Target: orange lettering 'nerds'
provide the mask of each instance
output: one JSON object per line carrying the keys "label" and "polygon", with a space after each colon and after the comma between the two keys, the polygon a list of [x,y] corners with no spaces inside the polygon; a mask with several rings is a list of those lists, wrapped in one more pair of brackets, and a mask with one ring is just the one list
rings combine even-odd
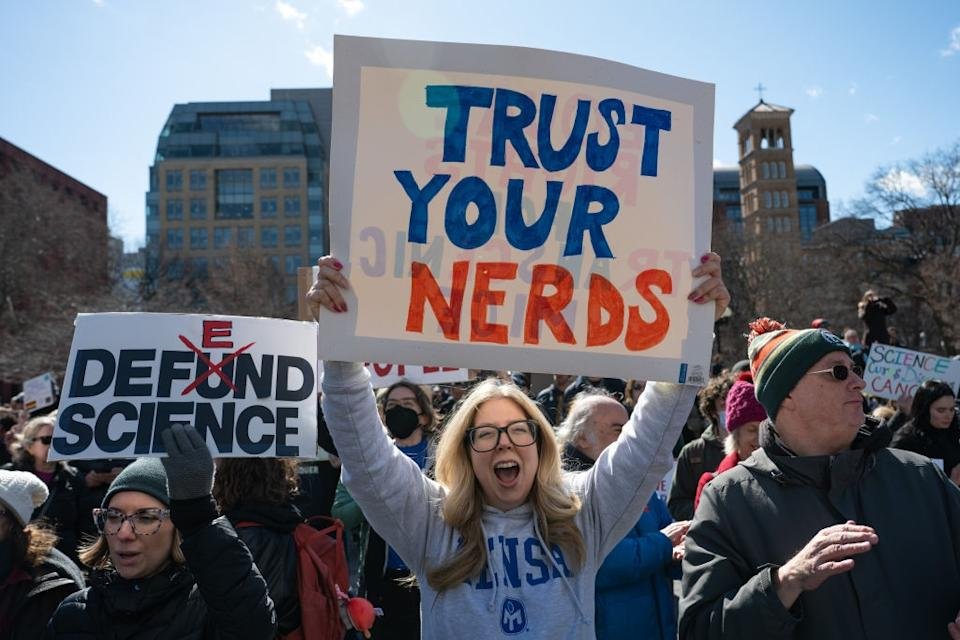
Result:
{"label": "orange lettering 'nerds'", "polygon": [[[587,346],[597,346],[609,344],[618,338],[621,333],[623,326],[624,305],[622,297],[614,285],[604,277],[595,273],[591,275],[589,288],[588,313]],[[606,311],[609,315],[609,320],[606,324],[602,322],[601,311]]]}
{"label": "orange lettering 'nerds'", "polygon": [[[524,329],[524,342],[528,344],[539,344],[540,320],[545,322],[559,343],[575,344],[576,342],[572,331],[561,313],[573,298],[573,278],[569,271],[558,265],[543,264],[534,266],[525,316]],[[552,295],[544,295],[544,288],[551,284],[556,290]]]}
{"label": "orange lettering 'nerds'", "polygon": [[664,270],[652,269],[641,272],[637,277],[635,283],[636,288],[641,297],[648,302],[655,311],[656,317],[652,322],[644,322],[640,315],[638,306],[629,306],[629,318],[625,340],[625,346],[632,351],[639,351],[649,349],[663,341],[669,331],[670,319],[668,311],[650,289],[651,285],[659,288],[663,294],[672,294],[672,280],[670,274]]}
{"label": "orange lettering 'nerds'", "polygon": [[445,337],[452,340],[458,340],[461,311],[469,266],[469,261],[458,261],[453,264],[452,282],[449,304],[444,297],[437,282],[426,264],[414,261],[411,265],[411,293],[406,327],[406,331],[422,333],[425,307],[428,301]]}
{"label": "orange lettering 'nerds'", "polygon": [[505,291],[489,290],[491,279],[511,280],[516,277],[518,267],[517,263],[493,262],[479,262],[476,269],[474,290],[471,303],[471,332],[470,341],[475,342],[488,342],[498,344],[506,344],[508,340],[508,325],[488,322],[487,318],[488,306],[502,306],[505,298]]}

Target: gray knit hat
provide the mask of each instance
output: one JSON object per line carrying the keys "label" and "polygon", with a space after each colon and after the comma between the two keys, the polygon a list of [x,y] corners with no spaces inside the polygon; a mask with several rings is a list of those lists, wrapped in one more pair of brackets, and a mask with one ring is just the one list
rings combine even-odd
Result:
{"label": "gray knit hat", "polygon": [[159,458],[140,458],[125,468],[112,482],[101,504],[101,508],[107,508],[111,499],[115,494],[125,491],[138,491],[150,495],[165,505],[169,507],[170,501],[165,470]]}
{"label": "gray knit hat", "polygon": [[26,526],[29,522],[35,509],[45,502],[49,494],[47,486],[35,474],[25,471],[0,470],[0,505],[8,510],[17,520],[21,526]]}

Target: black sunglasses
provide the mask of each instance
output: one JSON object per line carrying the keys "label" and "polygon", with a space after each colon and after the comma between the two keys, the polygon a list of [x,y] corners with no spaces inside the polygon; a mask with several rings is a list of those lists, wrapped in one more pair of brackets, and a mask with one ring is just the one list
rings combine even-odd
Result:
{"label": "black sunglasses", "polygon": [[53,438],[51,434],[47,436],[41,436],[34,439],[34,443],[38,441],[45,445],[50,445]]}
{"label": "black sunglasses", "polygon": [[863,368],[855,364],[849,367],[842,364],[838,364],[828,369],[820,370],[818,371],[808,372],[808,375],[813,374],[822,374],[829,373],[836,381],[846,381],[851,371],[857,376],[863,378]]}

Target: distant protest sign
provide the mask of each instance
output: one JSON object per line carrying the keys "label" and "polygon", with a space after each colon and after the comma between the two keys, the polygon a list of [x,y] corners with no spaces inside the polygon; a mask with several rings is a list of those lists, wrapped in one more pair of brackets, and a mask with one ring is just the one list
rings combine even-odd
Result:
{"label": "distant protest sign", "polygon": [[868,355],[864,377],[866,384],[865,392],[875,396],[890,399],[896,399],[904,395],[913,396],[920,384],[929,379],[941,380],[952,386],[955,395],[960,387],[960,362],[941,356],[873,342]]}
{"label": "distant protest sign", "polygon": [[[386,388],[402,379],[417,385],[428,385],[445,384],[470,380],[469,370],[464,368],[413,365],[400,365],[381,363],[365,363],[366,368],[370,375],[372,385],[374,389]],[[318,364],[318,379],[322,379],[322,362]]]}
{"label": "distant protest sign", "polygon": [[24,409],[28,411],[34,411],[48,407],[56,403],[55,379],[52,373],[48,373],[26,380],[23,384],[23,399]]}
{"label": "distant protest sign", "polygon": [[324,313],[320,320],[320,351],[322,358],[541,372],[573,371],[584,374],[702,383],[707,378],[713,307],[690,304],[691,268],[711,245],[713,86],[593,58],[521,48],[339,37],[334,44],[333,141],[331,160],[331,246],[351,282],[346,313]]}
{"label": "distant protest sign", "polygon": [[160,433],[175,423],[192,424],[205,438],[214,457],[313,457],[316,450],[316,325],[312,323],[245,317],[168,314],[111,313],[78,315],[50,455],[51,460],[158,456],[165,453]]}

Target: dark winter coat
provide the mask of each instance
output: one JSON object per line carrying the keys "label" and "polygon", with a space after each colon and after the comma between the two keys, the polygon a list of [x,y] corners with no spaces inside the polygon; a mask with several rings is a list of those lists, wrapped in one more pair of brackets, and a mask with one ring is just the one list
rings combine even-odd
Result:
{"label": "dark winter coat", "polygon": [[[929,460],[913,453],[886,448],[890,433],[871,422],[858,436],[851,449],[833,456],[794,457],[768,439],[750,458],[714,480],[705,489],[693,523],[686,537],[679,637],[692,640],[728,638],[874,640],[947,637],[946,627],[960,609],[960,490]],[[869,552],[856,556],[853,570],[827,579],[818,589],[803,592],[790,611],[784,608],[773,586],[774,573],[804,547],[819,530],[851,520],[874,528],[880,540]]]}
{"label": "dark winter coat", "polygon": [[953,468],[960,463],[960,426],[955,419],[948,429],[924,428],[920,427],[915,420],[911,420],[894,434],[891,446],[895,448],[914,452],[932,459],[938,459],[943,461],[943,470],[948,476]]}
{"label": "dark winter coat", "polygon": [[[56,547],[75,563],[79,563],[77,550],[81,537],[82,519],[92,520],[92,512],[82,513],[81,506],[86,488],[83,479],[73,466],[60,462],[57,466],[52,483],[48,485],[49,495],[46,501],[33,512],[31,520],[45,519],[55,531],[59,539]],[[4,468],[34,473],[32,466],[11,463]]]}
{"label": "dark winter coat", "polygon": [[879,342],[883,344],[889,344],[889,336],[886,323],[886,317],[896,312],[897,308],[889,296],[868,302],[865,306],[858,309],[858,315],[866,327],[863,339],[864,346],[869,349],[873,342]]}
{"label": "dark winter coat", "polygon": [[714,471],[724,458],[724,437],[719,434],[715,426],[711,425],[706,428],[701,436],[683,447],[678,457],[674,476],[668,498],[667,507],[675,520],[690,520],[694,513],[694,502],[699,481],[703,473]]}
{"label": "dark winter coat", "polygon": [[558,426],[563,419],[566,412],[566,404],[564,398],[564,390],[557,387],[552,384],[539,392],[535,399],[541,410],[552,425]]}
{"label": "dark winter coat", "polygon": [[67,598],[57,610],[47,629],[47,640],[215,640],[271,640],[276,630],[273,605],[268,595],[266,584],[254,565],[250,553],[225,518],[220,518],[183,539],[182,549],[187,561],[186,566],[171,565],[152,577],[140,580],[124,580],[113,570],[93,572],[88,588]]}
{"label": "dark winter coat", "polygon": [[54,612],[64,598],[84,588],[85,584],[83,576],[77,566],[65,555],[55,548],[50,551],[38,567],[20,567],[11,572],[0,586],[0,640],[31,640],[40,636]]}
{"label": "dark winter coat", "polygon": [[[296,546],[292,534],[297,525],[305,521],[297,508],[289,504],[250,503],[241,505],[227,512],[227,516],[250,551],[257,566],[266,583],[277,614],[278,634],[288,634],[301,625],[297,575],[298,558]],[[238,526],[247,522],[256,523],[261,526]]]}

